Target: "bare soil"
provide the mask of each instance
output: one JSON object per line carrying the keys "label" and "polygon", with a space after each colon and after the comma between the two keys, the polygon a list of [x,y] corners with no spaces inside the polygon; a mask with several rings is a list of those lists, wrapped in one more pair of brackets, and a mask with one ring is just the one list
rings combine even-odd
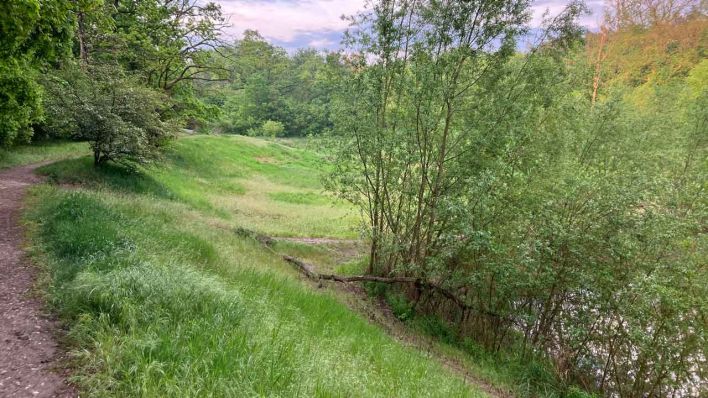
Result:
{"label": "bare soil", "polygon": [[33,171],[42,164],[36,164],[0,171],[0,397],[74,397],[78,396],[75,390],[66,382],[65,373],[60,367],[62,351],[58,347],[55,337],[58,326],[56,321],[45,312],[43,302],[31,292],[36,281],[37,271],[28,261],[22,249],[23,231],[19,221],[23,197],[29,187],[41,180]]}

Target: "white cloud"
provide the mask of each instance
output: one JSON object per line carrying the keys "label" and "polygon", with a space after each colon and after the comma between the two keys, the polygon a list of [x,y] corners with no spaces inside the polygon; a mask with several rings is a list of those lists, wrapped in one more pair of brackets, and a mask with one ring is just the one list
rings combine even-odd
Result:
{"label": "white cloud", "polygon": [[[571,2],[560,0],[536,0],[531,7],[532,14],[531,27],[541,27],[544,13],[548,10],[550,18],[557,15]],[[602,0],[587,0],[586,4],[593,14],[589,15],[585,15],[580,17],[579,21],[581,25],[592,30],[598,29],[603,16],[602,12],[604,1]]]}
{"label": "white cloud", "polygon": [[364,8],[365,0],[282,0],[260,1],[236,0],[220,0],[223,12],[228,16],[231,26],[229,34],[238,37],[246,29],[256,29],[266,38],[284,42],[291,42],[298,36],[306,33],[321,32],[343,31],[347,28],[348,22],[341,19],[341,15],[352,15]]}
{"label": "white cloud", "polygon": [[[348,26],[348,22],[341,19],[342,15],[351,16],[364,9],[367,0],[210,0],[220,3],[224,14],[228,16],[231,26],[226,33],[228,38],[240,38],[245,29],[256,29],[266,38],[288,48],[300,47],[305,45],[317,48],[336,48],[341,34]],[[531,8],[532,16],[531,27],[541,27],[543,13],[548,10],[551,16],[558,15],[569,2],[568,0],[534,0]],[[592,30],[597,29],[602,18],[603,0],[588,0],[587,3],[594,13],[590,16],[583,16],[580,21],[582,25]]]}

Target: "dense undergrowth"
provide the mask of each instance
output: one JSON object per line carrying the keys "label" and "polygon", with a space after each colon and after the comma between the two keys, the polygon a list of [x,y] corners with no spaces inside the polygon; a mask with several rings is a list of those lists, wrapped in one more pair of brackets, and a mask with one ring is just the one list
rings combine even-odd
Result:
{"label": "dense undergrowth", "polygon": [[[88,159],[66,160],[42,169],[54,183],[35,188],[30,196],[31,208],[27,215],[36,260],[47,265],[49,299],[68,326],[75,382],[90,396],[478,396],[476,391],[421,352],[404,347],[348,309],[331,294],[314,291],[303,285],[279,257],[233,232],[236,226],[244,225],[270,233],[284,231],[302,235],[345,236],[353,234],[347,222],[349,208],[340,204],[295,205],[275,198],[278,211],[291,212],[286,220],[255,211],[269,207],[268,196],[282,191],[313,197],[318,194],[315,172],[319,159],[301,151],[239,138],[197,137],[179,140],[169,152],[167,167],[130,171],[117,167],[93,168]],[[291,230],[292,224],[307,219],[311,220]],[[253,188],[254,181],[261,182],[256,193]]]}
{"label": "dense undergrowth", "polygon": [[368,295],[385,301],[389,305],[394,316],[406,325],[411,332],[420,336],[433,339],[439,351],[446,356],[462,363],[467,369],[471,369],[475,374],[496,385],[509,387],[518,397],[555,397],[584,398],[596,396],[560,378],[550,359],[537,355],[523,354],[523,348],[520,344],[507,346],[493,353],[440,317],[416,310],[413,303],[399,290],[383,284],[371,283],[366,286]]}

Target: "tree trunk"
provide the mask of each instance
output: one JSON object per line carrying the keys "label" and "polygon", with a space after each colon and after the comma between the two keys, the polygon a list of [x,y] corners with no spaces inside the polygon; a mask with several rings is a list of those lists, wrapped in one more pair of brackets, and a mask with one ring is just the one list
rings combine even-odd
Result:
{"label": "tree trunk", "polygon": [[599,40],[597,57],[595,64],[593,80],[593,89],[592,93],[591,106],[594,107],[597,97],[599,89],[601,79],[602,63],[607,55],[605,48],[607,40],[608,32],[607,27],[603,25],[601,29]]}
{"label": "tree trunk", "polygon": [[84,14],[83,12],[79,12],[77,16],[78,18],[78,30],[77,34],[79,45],[79,57],[82,69],[88,64],[88,55],[86,45],[85,33]]}

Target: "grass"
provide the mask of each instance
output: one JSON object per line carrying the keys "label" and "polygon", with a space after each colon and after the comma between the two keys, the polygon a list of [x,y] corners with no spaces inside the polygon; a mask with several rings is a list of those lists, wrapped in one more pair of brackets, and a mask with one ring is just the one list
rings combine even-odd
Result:
{"label": "grass", "polygon": [[[523,349],[520,345],[504,347],[498,351],[492,352],[467,337],[461,336],[455,328],[437,316],[416,312],[408,299],[389,285],[373,283],[366,285],[369,295],[379,297],[387,302],[394,316],[403,322],[411,335],[417,335],[421,340],[432,339],[428,343],[442,356],[459,364],[477,377],[507,391],[511,391],[518,397],[543,397],[590,398],[595,396],[573,385],[568,385],[559,379],[552,363],[546,358],[529,353],[525,356],[521,355]],[[347,267],[362,267],[362,263],[351,263]]]}
{"label": "grass", "polygon": [[168,152],[164,166],[130,171],[117,167],[94,169],[86,159],[64,161],[42,168],[54,183],[33,188],[26,217],[35,260],[46,267],[49,300],[67,325],[75,381],[86,396],[199,397],[241,396],[390,397],[426,396],[430,397],[484,396],[421,351],[404,346],[348,308],[330,291],[313,289],[275,254],[257,243],[234,232],[238,226],[274,235],[350,237],[356,234],[353,210],[343,204],[319,199],[307,204],[277,200],[284,198],[323,198],[316,171],[327,168],[317,156],[303,150],[246,138],[198,136],[180,139]]}
{"label": "grass", "polygon": [[308,205],[323,204],[331,203],[332,199],[328,198],[328,197],[311,192],[274,192],[269,195],[272,200],[279,202]]}
{"label": "grass", "polygon": [[51,142],[41,142],[36,144],[19,146],[8,149],[4,149],[0,148],[0,170],[7,168],[46,161],[50,161],[85,155],[89,153],[89,146],[84,142],[53,141]]}

